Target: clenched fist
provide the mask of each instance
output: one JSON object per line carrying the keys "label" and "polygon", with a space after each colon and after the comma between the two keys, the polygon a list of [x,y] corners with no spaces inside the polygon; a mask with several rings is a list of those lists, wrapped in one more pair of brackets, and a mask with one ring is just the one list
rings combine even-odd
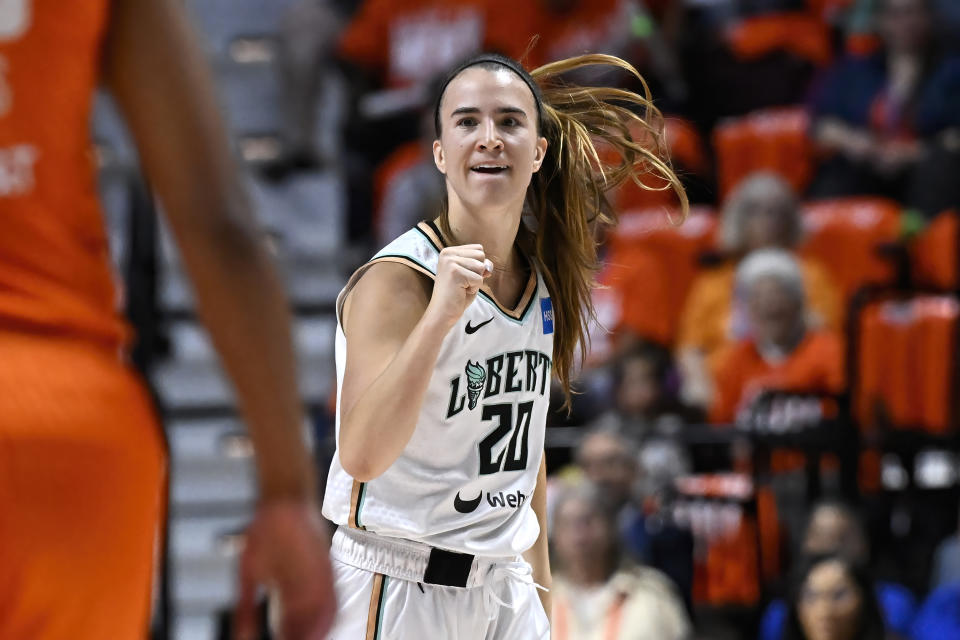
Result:
{"label": "clenched fist", "polygon": [[473,302],[483,283],[493,273],[493,263],[485,257],[482,245],[473,244],[443,248],[440,254],[433,291],[426,313],[445,326],[452,328],[458,321],[468,306]]}

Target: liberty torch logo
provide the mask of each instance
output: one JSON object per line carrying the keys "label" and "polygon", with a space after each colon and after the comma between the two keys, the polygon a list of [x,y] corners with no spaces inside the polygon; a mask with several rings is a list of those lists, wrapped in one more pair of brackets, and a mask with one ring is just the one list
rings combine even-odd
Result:
{"label": "liberty torch logo", "polygon": [[479,360],[476,364],[469,361],[465,368],[465,373],[467,377],[468,402],[469,409],[474,409],[477,405],[480,395],[483,390],[486,377],[485,369],[480,365]]}

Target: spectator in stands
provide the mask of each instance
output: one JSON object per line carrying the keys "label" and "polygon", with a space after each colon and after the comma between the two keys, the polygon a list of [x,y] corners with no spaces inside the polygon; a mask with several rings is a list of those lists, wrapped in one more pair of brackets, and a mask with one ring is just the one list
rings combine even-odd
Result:
{"label": "spectator in stands", "polygon": [[934,16],[932,0],[878,0],[877,23],[883,46],[871,55],[850,56],[838,62],[817,85],[810,102],[813,137],[822,150],[833,154],[822,164],[809,192],[814,197],[833,197],[857,194],[876,194],[891,197],[931,216],[960,203],[960,182],[955,178],[960,172],[960,108],[960,57],[942,53],[932,35]]}
{"label": "spectator in stands", "polygon": [[767,389],[808,392],[840,393],[844,387],[843,354],[840,338],[830,329],[812,329],[807,320],[803,275],[799,262],[783,249],[763,249],[750,254],[737,268],[735,290],[739,302],[746,310],[746,337],[730,345],[716,356],[713,378],[716,390],[709,417],[714,423],[729,423],[735,420],[739,411],[746,409],[760,392]]}
{"label": "spectator in stands", "polygon": [[682,602],[670,580],[664,575],[650,567],[629,566],[620,555],[614,512],[608,508],[605,493],[590,484],[582,484],[565,490],[556,503],[551,548],[555,558],[553,592],[552,639],[561,640],[685,640],[690,632],[690,624]]}
{"label": "spectator in stands", "polygon": [[[707,131],[720,117],[741,115],[760,108],[801,103],[818,65],[830,58],[830,46],[826,30],[808,11],[812,3],[807,0],[716,0],[697,2],[678,0],[682,36],[680,44],[686,79],[691,89],[689,104],[692,117]],[[760,33],[760,38],[751,38],[749,26],[757,21],[771,21],[784,21],[786,28],[777,28],[779,38]],[[760,32],[771,31],[761,23]]]}
{"label": "spectator in stands", "polygon": [[639,342],[618,357],[614,365],[614,407],[596,419],[591,426],[617,430],[636,442],[641,443],[655,436],[670,436],[679,432],[684,423],[702,420],[702,416],[682,405],[671,387],[672,364],[669,351],[663,347],[649,342]]}
{"label": "spectator in stands", "polygon": [[[837,553],[859,566],[867,566],[870,561],[869,543],[863,522],[854,509],[843,502],[828,499],[819,502],[811,509],[807,525],[801,539],[801,557],[812,557]],[[890,630],[906,637],[915,618],[917,603],[912,593],[901,584],[877,581],[874,592],[884,622]],[[761,623],[759,640],[778,640],[783,637],[783,629],[788,616],[787,605],[781,600],[773,600],[764,613]]]}
{"label": "spectator in stands", "polygon": [[[760,172],[747,177],[730,195],[723,210],[719,242],[721,251],[728,258],[720,267],[707,270],[694,281],[681,316],[678,337],[678,361],[683,377],[683,399],[689,404],[708,406],[713,395],[709,374],[711,363],[721,348],[732,341],[748,337],[745,311],[735,307],[733,294],[736,265],[747,254],[758,249],[773,248],[792,250],[800,243],[802,232],[797,200],[790,186],[782,178],[770,173]],[[841,314],[839,295],[826,271],[817,261],[801,257],[800,266],[805,295],[804,306],[808,314],[807,326],[811,328],[828,327],[839,331]]]}
{"label": "spectator in stands", "polygon": [[312,166],[318,159],[312,144],[312,130],[320,84],[317,78],[321,68],[339,64],[348,86],[348,116],[342,136],[350,142],[337,161],[347,180],[348,239],[362,243],[370,240],[371,216],[374,206],[370,178],[374,170],[397,146],[417,138],[420,109],[432,106],[426,83],[463,59],[484,49],[520,58],[536,28],[534,3],[494,0],[302,0],[286,20],[280,49],[285,81],[285,149],[280,160],[267,165],[266,176],[278,179],[299,168]]}
{"label": "spectator in stands", "polygon": [[603,493],[618,515],[618,525],[621,530],[632,521],[639,517],[639,510],[633,500],[635,486],[638,474],[638,445],[615,428],[600,426],[589,431],[578,446],[575,457],[577,463],[588,480],[597,486]]}
{"label": "spectator in stands", "polygon": [[783,640],[883,640],[894,637],[887,634],[873,591],[873,586],[866,574],[855,562],[841,555],[814,556],[807,561],[799,573],[791,594],[789,616],[782,636]]}
{"label": "spectator in stands", "polygon": [[640,560],[665,572],[680,588],[684,598],[688,600],[692,583],[692,538],[689,531],[676,525],[669,513],[658,511],[665,487],[671,486],[674,477],[690,470],[685,455],[672,440],[664,438],[651,439],[641,447],[614,427],[600,426],[590,430],[578,447],[575,458],[586,479],[602,491],[616,515],[616,526],[623,549],[632,558]]}

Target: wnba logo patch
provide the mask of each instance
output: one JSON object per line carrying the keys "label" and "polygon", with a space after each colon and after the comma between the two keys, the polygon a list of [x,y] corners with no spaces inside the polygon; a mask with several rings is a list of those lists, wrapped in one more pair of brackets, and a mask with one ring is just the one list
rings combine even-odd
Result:
{"label": "wnba logo patch", "polygon": [[547,298],[540,298],[543,330],[544,335],[552,334],[554,330],[553,326],[554,316],[551,300],[548,296]]}

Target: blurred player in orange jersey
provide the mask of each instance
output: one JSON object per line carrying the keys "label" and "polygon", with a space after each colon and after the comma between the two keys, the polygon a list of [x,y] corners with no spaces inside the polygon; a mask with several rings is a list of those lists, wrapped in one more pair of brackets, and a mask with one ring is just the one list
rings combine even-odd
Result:
{"label": "blurred player in orange jersey", "polygon": [[283,606],[285,638],[321,638],[334,612],[325,534],[312,495],[313,469],[301,437],[302,409],[298,400],[288,314],[280,281],[266,253],[232,162],[203,61],[177,0],[0,0],[0,639],[140,639],[146,636],[154,559],[162,511],[162,486],[166,465],[159,426],[145,390],[124,355],[130,331],[117,312],[105,233],[96,197],[88,127],[92,94],[99,79],[111,88],[135,136],[143,164],[162,201],[194,283],[200,310],[237,389],[257,452],[260,497],[241,564],[240,634],[252,635],[253,596],[257,583],[276,586]]}

